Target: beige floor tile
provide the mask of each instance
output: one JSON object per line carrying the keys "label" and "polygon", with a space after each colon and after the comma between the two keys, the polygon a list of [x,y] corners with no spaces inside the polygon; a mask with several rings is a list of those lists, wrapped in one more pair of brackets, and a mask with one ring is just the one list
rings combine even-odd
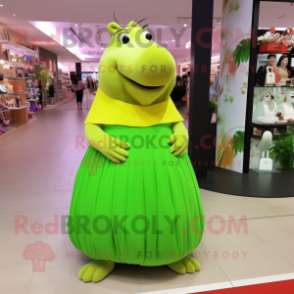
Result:
{"label": "beige floor tile", "polygon": [[30,264],[26,263],[21,265],[14,266],[0,267],[0,274],[1,278],[0,285],[0,289],[1,293],[13,294],[17,294],[21,293],[23,294],[27,294],[32,281],[33,275]]}

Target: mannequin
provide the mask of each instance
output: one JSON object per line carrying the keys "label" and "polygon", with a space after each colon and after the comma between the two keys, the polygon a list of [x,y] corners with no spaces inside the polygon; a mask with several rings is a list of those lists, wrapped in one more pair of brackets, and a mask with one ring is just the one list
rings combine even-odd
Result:
{"label": "mannequin", "polygon": [[[204,215],[197,181],[186,150],[188,145],[188,134],[181,117],[170,97],[175,84],[176,66],[174,59],[169,52],[152,41],[152,36],[145,27],[138,26],[144,20],[136,22],[131,21],[125,29],[116,22],[108,24],[108,31],[112,37],[101,58],[100,64],[105,70],[99,72],[100,86],[85,122],[85,135],[89,145],[76,176],[69,218],[73,221],[73,226],[69,225],[69,236],[74,246],[93,260],[81,268],[78,277],[85,282],[99,282],[112,272],[117,262],[145,266],[165,266],[180,274],[199,272],[201,267],[197,260],[189,256],[200,244],[204,228]],[[89,225],[87,229],[70,229],[80,227],[79,220],[85,216]],[[163,64],[167,70],[154,72],[148,69],[153,67],[162,68]],[[142,138],[140,148],[133,139]],[[168,226],[167,218],[173,223],[172,230]],[[180,252],[179,256],[171,257],[172,252]],[[152,137],[152,145],[145,139]],[[126,61],[134,70],[127,69]],[[135,220],[141,222],[135,228]],[[106,232],[104,225],[106,221],[108,227]],[[193,230],[189,227],[193,219]],[[180,219],[174,219],[178,214]],[[102,215],[102,222],[98,221]]]}
{"label": "mannequin", "polygon": [[266,83],[268,71],[274,73],[275,79],[272,84],[277,84],[279,83],[281,79],[280,75],[279,70],[275,64],[276,62],[276,54],[272,54],[272,53],[267,56],[267,64],[264,66],[260,66],[260,67],[257,72],[256,77],[256,84],[263,87],[267,84]]}
{"label": "mannequin", "polygon": [[277,106],[275,100],[274,102],[274,97],[271,90],[264,90],[262,93],[262,101],[258,103],[255,110],[253,114],[253,122],[257,123],[268,124],[273,124],[277,122],[278,122],[277,111]]}
{"label": "mannequin", "polygon": [[283,116],[285,120],[294,120],[294,90],[288,90],[287,89],[285,97],[286,96],[285,102],[282,105],[282,109],[281,109]]}
{"label": "mannequin", "polygon": [[291,71],[287,68],[289,60],[287,55],[282,55],[279,60],[277,66],[279,70],[280,76],[281,74],[281,79],[279,83],[276,85],[284,86],[288,83],[290,83]]}

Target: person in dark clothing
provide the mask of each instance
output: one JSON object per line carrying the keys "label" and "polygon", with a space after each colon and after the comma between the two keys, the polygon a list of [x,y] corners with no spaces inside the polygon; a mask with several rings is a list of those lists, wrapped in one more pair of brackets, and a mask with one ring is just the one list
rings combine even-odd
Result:
{"label": "person in dark clothing", "polygon": [[76,76],[74,82],[74,89],[76,93],[76,98],[78,110],[82,110],[83,94],[83,90],[84,92],[85,87],[84,83],[81,81],[79,76]]}
{"label": "person in dark clothing", "polygon": [[256,76],[256,84],[259,86],[265,86],[267,70],[268,65],[269,66],[273,67],[273,72],[275,73],[276,77],[276,83],[279,82],[279,71],[275,64],[276,60],[276,54],[269,54],[267,58],[268,59],[267,64],[266,66],[261,66],[258,70]]}

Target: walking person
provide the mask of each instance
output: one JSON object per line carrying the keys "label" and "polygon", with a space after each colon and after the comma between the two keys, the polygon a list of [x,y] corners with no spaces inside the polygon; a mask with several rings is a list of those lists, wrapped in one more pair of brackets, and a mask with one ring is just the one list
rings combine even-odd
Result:
{"label": "walking person", "polygon": [[84,92],[85,87],[84,83],[80,80],[79,76],[76,76],[74,83],[74,88],[76,92],[76,98],[78,110],[82,110],[83,94],[83,90]]}

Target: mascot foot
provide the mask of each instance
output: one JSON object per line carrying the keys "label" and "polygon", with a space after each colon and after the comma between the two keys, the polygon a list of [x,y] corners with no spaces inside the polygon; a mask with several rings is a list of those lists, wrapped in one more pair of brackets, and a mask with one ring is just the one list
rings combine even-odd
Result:
{"label": "mascot foot", "polygon": [[199,271],[201,268],[200,263],[199,265],[198,261],[191,257],[186,257],[181,260],[177,262],[167,265],[169,268],[176,272],[180,274],[193,273],[196,271]]}
{"label": "mascot foot", "polygon": [[91,282],[91,281],[95,283],[100,281],[104,279],[113,270],[115,266],[115,263],[111,261],[105,260],[93,260],[93,261],[87,264],[81,268],[78,275],[80,280],[82,280],[85,282]]}

